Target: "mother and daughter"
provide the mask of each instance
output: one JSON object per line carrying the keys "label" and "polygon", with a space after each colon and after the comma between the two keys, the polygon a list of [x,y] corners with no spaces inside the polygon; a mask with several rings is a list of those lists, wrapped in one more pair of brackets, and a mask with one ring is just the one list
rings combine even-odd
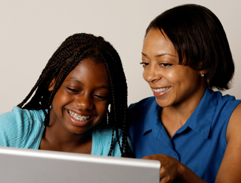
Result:
{"label": "mother and daughter", "polygon": [[208,9],[202,6],[189,4],[172,8],[157,16],[148,26],[145,35],[142,52],[143,78],[148,82],[154,95],[130,106],[127,113],[127,90],[126,81],[119,55],[112,46],[102,38],[87,34],[76,34],[66,39],[53,55],[47,64],[34,87],[23,101],[11,112],[0,115],[0,146],[4,146],[72,152],[100,155],[107,155],[127,157],[132,157],[133,153],[136,158],[153,159],[161,161],[160,182],[239,182],[241,178],[241,137],[240,133],[241,129],[241,101],[230,95],[222,96],[221,92],[211,90],[215,88],[221,90],[228,89],[234,73],[234,65],[226,34],[218,18]]}

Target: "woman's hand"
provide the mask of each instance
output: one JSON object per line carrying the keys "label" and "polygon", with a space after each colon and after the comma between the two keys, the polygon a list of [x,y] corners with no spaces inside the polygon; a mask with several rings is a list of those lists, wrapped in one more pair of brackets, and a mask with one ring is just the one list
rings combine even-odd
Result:
{"label": "woman's hand", "polygon": [[143,159],[159,160],[161,162],[160,177],[160,183],[169,183],[173,182],[176,178],[178,178],[180,167],[181,169],[181,163],[176,159],[170,156],[161,154],[154,154],[156,155],[151,155],[143,157]]}
{"label": "woman's hand", "polygon": [[187,183],[202,183],[206,182],[204,181],[200,178],[191,170],[186,166],[181,163],[176,159],[170,156],[161,154],[154,154],[156,155],[151,155],[143,157],[142,159],[158,160],[161,162],[160,177],[160,183],[184,182]]}

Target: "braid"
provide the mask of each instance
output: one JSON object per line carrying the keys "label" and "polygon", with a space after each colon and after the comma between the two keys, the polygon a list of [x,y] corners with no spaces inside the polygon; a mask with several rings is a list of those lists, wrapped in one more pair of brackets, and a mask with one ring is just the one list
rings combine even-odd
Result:
{"label": "braid", "polygon": [[[127,139],[127,122],[126,118],[127,112],[127,87],[126,80],[121,61],[118,54],[111,44],[107,42],[101,37],[97,37],[90,34],[81,33],[79,34],[75,34],[69,37],[62,43],[49,60],[35,84],[29,93],[19,105],[18,103],[18,107],[26,109],[41,110],[43,111],[45,116],[44,123],[45,127],[49,125],[50,113],[49,113],[54,96],[62,84],[67,75],[85,58],[93,58],[94,61],[104,63],[106,67],[110,83],[111,97],[111,105],[109,118],[110,124],[113,127],[110,151],[109,155],[112,154],[114,146],[114,137],[116,136],[122,156],[127,156],[131,153]],[[48,90],[50,85],[53,80],[56,82],[52,91]],[[120,142],[119,132],[120,128],[122,131],[122,142]]]}
{"label": "braid", "polygon": [[[117,140],[119,144],[122,154],[122,156],[129,156],[131,153],[127,140],[127,127],[126,123],[127,99],[127,86],[125,76],[122,67],[118,53],[114,50],[111,52],[110,50],[106,49],[106,46],[102,45],[101,49],[105,52],[101,55],[103,60],[106,65],[107,71],[110,78],[110,83],[112,95],[112,98],[111,111],[113,111],[112,115],[113,121],[117,122],[113,126],[113,130],[117,136]],[[122,147],[120,144],[118,133],[118,128],[122,128]],[[112,148],[113,148],[113,136],[112,134],[112,138],[111,147]],[[108,54],[111,61],[111,62],[106,60],[105,58],[108,58]],[[109,155],[111,154],[112,150],[111,151]]]}

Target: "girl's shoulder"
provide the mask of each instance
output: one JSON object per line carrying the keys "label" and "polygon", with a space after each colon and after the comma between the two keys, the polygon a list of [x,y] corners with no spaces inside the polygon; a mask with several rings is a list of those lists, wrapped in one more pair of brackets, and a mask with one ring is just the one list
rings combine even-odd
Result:
{"label": "girl's shoulder", "polygon": [[0,115],[0,145],[3,146],[20,147],[27,148],[31,148],[32,147],[30,146],[34,144],[28,144],[30,140],[31,142],[32,136],[34,140],[35,140],[37,134],[39,133],[40,129],[44,128],[43,124],[44,116],[43,112],[41,110],[39,111],[32,110],[22,109],[18,107],[14,107],[12,111]]}
{"label": "girl's shoulder", "polygon": [[[112,136],[112,131],[113,131],[111,126],[106,124],[101,124],[97,126],[93,129],[92,133],[92,137],[96,137],[98,139],[103,139],[105,141],[110,141],[110,140]],[[119,135],[123,134],[122,133],[121,129],[120,131],[119,129]]]}
{"label": "girl's shoulder", "polygon": [[[110,149],[111,145],[112,135],[113,128],[109,125],[105,124],[101,124],[94,129],[92,133],[92,154],[97,155],[108,156]],[[117,141],[116,133],[114,133],[113,142],[113,156],[117,157],[121,157],[121,153],[119,145]],[[118,134],[120,142],[122,141],[122,130],[120,129],[118,129]],[[127,137],[127,141],[131,149],[133,150],[131,141],[129,137]]]}
{"label": "girl's shoulder", "polygon": [[3,125],[9,126],[13,125],[13,126],[26,124],[26,123],[30,124],[31,123],[42,122],[44,119],[44,114],[42,110],[32,110],[22,109],[18,107],[13,107],[13,110],[9,112],[4,113],[0,115],[0,122],[1,126],[5,126]]}

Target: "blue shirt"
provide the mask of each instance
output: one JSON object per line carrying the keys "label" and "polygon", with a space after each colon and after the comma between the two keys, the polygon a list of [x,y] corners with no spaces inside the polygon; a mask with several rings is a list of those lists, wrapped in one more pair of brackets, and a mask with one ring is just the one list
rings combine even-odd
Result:
{"label": "blue shirt", "polygon": [[[44,131],[45,127],[43,123],[45,117],[42,110],[31,110],[21,109],[17,107],[13,107],[13,111],[0,115],[0,146],[11,147],[23,148],[32,149],[39,149],[40,144]],[[112,136],[112,127],[105,125],[98,125],[92,131],[92,144],[91,155],[97,155],[108,156],[110,149],[111,140]],[[117,157],[121,157],[121,154],[119,146],[117,142],[117,138],[114,137],[113,156]],[[122,133],[120,129],[119,132],[120,141],[122,140],[121,135]],[[128,139],[129,144],[131,148],[132,148],[130,139]]]}
{"label": "blue shirt", "polygon": [[169,137],[159,117],[161,109],[158,105],[154,97],[147,98],[135,104],[132,104],[129,108],[129,118],[131,125],[129,131],[132,141],[136,157],[141,158],[148,155],[157,154],[165,154],[175,158],[188,167],[201,178],[209,183],[214,182],[226,148],[227,143],[226,138],[226,131],[229,119],[233,111],[241,101],[241,100],[236,100],[235,97],[227,95],[223,96],[220,92],[214,92],[211,90],[207,89],[200,103],[184,125],[174,134],[172,138]]}

